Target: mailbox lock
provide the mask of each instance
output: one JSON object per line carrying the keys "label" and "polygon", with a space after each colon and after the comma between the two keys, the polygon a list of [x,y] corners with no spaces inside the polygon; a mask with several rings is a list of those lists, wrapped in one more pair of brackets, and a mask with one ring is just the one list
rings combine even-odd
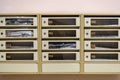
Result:
{"label": "mailbox lock", "polygon": [[1,32],[1,35],[3,35],[3,32]]}
{"label": "mailbox lock", "polygon": [[1,44],[2,47],[5,45]]}
{"label": "mailbox lock", "polygon": [[2,19],[0,22],[3,23]]}
{"label": "mailbox lock", "polygon": [[46,44],[44,44],[44,47],[46,47]]}

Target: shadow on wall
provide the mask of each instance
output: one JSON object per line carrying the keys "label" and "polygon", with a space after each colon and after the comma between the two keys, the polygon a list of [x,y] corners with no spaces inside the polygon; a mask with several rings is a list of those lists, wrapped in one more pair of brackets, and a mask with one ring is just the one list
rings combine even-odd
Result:
{"label": "shadow on wall", "polygon": [[85,75],[87,74],[83,75],[78,74],[80,75],[74,74],[75,75],[71,74],[68,75],[68,74],[61,75],[57,74],[53,75],[49,74],[51,75],[43,74],[45,75],[41,74],[43,75],[2,75],[0,76],[0,80],[119,80],[119,78],[120,76],[116,75],[101,75],[95,74],[97,75],[93,75],[89,74],[91,75]]}

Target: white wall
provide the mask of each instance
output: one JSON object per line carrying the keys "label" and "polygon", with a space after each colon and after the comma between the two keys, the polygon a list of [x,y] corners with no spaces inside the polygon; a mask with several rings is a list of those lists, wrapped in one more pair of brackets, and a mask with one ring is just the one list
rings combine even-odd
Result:
{"label": "white wall", "polygon": [[101,14],[120,14],[120,0],[0,0],[0,13],[75,13],[84,14],[88,13],[92,14],[90,13]]}

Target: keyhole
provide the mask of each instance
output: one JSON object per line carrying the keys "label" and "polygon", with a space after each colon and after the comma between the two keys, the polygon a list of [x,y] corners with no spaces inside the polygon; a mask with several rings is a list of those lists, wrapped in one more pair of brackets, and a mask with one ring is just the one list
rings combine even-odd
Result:
{"label": "keyhole", "polygon": [[1,22],[2,23],[3,23],[2,19]]}
{"label": "keyhole", "polygon": [[46,47],[46,44],[44,44],[44,47]]}
{"label": "keyhole", "polygon": [[1,35],[3,35],[3,32],[1,32]]}
{"label": "keyhole", "polygon": [[46,35],[46,33],[43,34]]}
{"label": "keyhole", "polygon": [[88,58],[88,56],[85,57]]}
{"label": "keyhole", "polygon": [[4,58],[3,54],[2,56],[1,54],[1,58]]}
{"label": "keyhole", "polygon": [[88,44],[85,45],[88,46]]}
{"label": "keyhole", "polygon": [[46,56],[43,57],[46,58]]}
{"label": "keyhole", "polygon": [[89,23],[87,20],[86,23]]}
{"label": "keyhole", "polygon": [[46,23],[46,21],[43,22]]}
{"label": "keyhole", "polygon": [[3,47],[3,44],[1,44],[1,47]]}
{"label": "keyhole", "polygon": [[85,34],[88,35],[88,33]]}

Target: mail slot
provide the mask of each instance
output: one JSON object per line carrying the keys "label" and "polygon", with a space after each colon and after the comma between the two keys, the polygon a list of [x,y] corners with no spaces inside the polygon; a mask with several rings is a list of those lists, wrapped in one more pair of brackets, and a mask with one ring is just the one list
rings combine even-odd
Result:
{"label": "mail slot", "polygon": [[53,40],[51,41],[42,41],[43,45],[42,43],[42,49],[45,50],[79,50],[80,48],[79,41],[75,40],[77,41],[71,40],[62,40],[58,41],[60,40],[54,40],[56,41]]}
{"label": "mail slot", "polygon": [[98,27],[102,26],[100,27],[104,27],[107,26],[105,27],[113,26],[111,27],[116,26],[120,26],[120,17],[85,17],[85,26],[88,27],[92,26],[95,27],[100,26]]}
{"label": "mail slot", "polygon": [[42,55],[42,60],[45,61],[79,61],[80,59],[79,60],[80,56],[80,53],[78,52],[43,52]]}
{"label": "mail slot", "polygon": [[42,38],[79,38],[80,36],[80,30],[78,29],[42,29]]}
{"label": "mail slot", "polygon": [[17,50],[24,49],[22,50],[31,49],[37,49],[37,41],[31,40],[32,41],[28,40],[16,40],[12,41],[6,40],[8,41],[0,41],[0,50],[5,50],[3,49],[12,50],[13,49]]}
{"label": "mail slot", "polygon": [[120,49],[119,45],[119,41],[104,41],[100,40],[102,41],[99,41],[95,40],[97,41],[94,40],[92,41],[85,41],[85,50],[116,50]]}
{"label": "mail slot", "polygon": [[37,61],[37,52],[0,52],[0,61]]}
{"label": "mail slot", "polygon": [[45,27],[50,26],[54,26],[52,27],[57,26],[80,26],[80,18],[78,17],[42,17],[42,26],[47,26]]}
{"label": "mail slot", "polygon": [[23,16],[25,17],[21,16],[12,16],[10,17],[0,17],[0,26],[37,26],[37,17],[31,17]]}
{"label": "mail slot", "polygon": [[119,61],[120,59],[120,53],[118,52],[85,52],[85,57],[84,55],[85,61]]}
{"label": "mail slot", "polygon": [[85,29],[85,38],[96,38],[94,39],[101,38],[99,39],[103,38],[101,39],[112,38],[119,38],[120,37],[119,33],[120,35],[120,30],[116,29],[105,29],[107,30],[103,29]]}
{"label": "mail slot", "polygon": [[3,38],[36,38],[37,36],[37,30],[35,29],[1,29],[0,32],[0,37]]}

